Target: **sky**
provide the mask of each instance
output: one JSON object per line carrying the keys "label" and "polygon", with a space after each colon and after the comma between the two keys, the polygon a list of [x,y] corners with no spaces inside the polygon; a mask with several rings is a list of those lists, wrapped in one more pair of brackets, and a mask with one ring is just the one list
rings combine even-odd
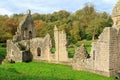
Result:
{"label": "sky", "polygon": [[7,15],[5,14],[9,15],[16,14],[25,13],[26,11],[26,10],[30,9],[32,13],[36,13],[45,14],[52,13],[56,11],[62,10],[66,10],[72,13],[73,13],[78,10],[83,8],[86,3],[94,4],[96,10],[99,12],[105,11],[109,13],[110,15],[113,8],[117,2],[119,0],[0,0],[0,15]]}

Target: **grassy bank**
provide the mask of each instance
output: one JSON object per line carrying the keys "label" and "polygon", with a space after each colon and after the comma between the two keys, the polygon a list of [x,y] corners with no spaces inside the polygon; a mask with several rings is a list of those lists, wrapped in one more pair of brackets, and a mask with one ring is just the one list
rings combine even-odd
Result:
{"label": "grassy bank", "polygon": [[3,80],[115,80],[112,78],[110,78],[95,74],[83,71],[79,71],[73,70],[70,66],[55,64],[48,63],[38,62],[31,62],[29,63],[17,63],[13,64],[5,63],[4,65],[0,66],[0,79]]}
{"label": "grassy bank", "polygon": [[[103,76],[91,73],[84,71],[77,71],[72,69],[72,67],[64,65],[54,64],[50,63],[38,62],[22,63],[18,63],[12,64],[5,62],[5,64],[1,65],[0,66],[0,80],[115,80],[112,78],[110,78]],[[5,58],[6,52],[6,48],[2,46],[0,46],[0,58],[1,60],[4,56]]]}

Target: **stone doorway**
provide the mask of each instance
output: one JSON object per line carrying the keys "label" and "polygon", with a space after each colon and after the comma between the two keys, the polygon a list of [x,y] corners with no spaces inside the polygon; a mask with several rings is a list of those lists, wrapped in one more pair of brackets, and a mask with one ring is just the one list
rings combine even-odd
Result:
{"label": "stone doorway", "polygon": [[37,56],[41,56],[41,48],[37,48]]}

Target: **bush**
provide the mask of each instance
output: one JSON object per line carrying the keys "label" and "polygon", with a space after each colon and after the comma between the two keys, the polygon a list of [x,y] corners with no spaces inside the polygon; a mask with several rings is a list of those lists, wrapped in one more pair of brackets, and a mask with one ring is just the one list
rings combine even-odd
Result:
{"label": "bush", "polygon": [[92,36],[88,34],[87,36],[86,34],[86,40],[92,40]]}
{"label": "bush", "polygon": [[6,47],[6,43],[1,43],[0,46],[2,47]]}
{"label": "bush", "polygon": [[51,51],[50,49],[51,53],[55,53],[56,49],[57,48],[51,48]]}
{"label": "bush", "polygon": [[68,50],[68,56],[69,58],[73,58],[74,57],[75,49],[74,47],[69,47]]}
{"label": "bush", "polygon": [[75,46],[79,47],[81,45],[78,41],[75,45]]}
{"label": "bush", "polygon": [[75,36],[70,35],[72,36],[69,36],[69,41],[68,41],[70,45],[72,43],[73,44],[77,43],[77,40],[73,37]]}

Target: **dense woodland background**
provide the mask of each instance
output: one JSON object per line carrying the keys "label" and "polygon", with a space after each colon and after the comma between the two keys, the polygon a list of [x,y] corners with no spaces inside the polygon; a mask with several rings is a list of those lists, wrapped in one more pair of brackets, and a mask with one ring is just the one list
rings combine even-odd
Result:
{"label": "dense woodland background", "polygon": [[[93,40],[98,38],[98,37],[105,27],[111,27],[112,25],[112,21],[111,17],[108,13],[104,12],[97,12],[94,7],[93,5],[86,4],[83,8],[75,12],[76,13],[71,13],[67,11],[63,10],[56,12],[55,12],[51,14],[42,14],[36,13],[32,14],[32,18],[34,22],[34,25],[36,32],[37,37],[42,37],[46,35],[48,33],[50,34],[52,39],[53,39],[53,29],[55,25],[60,29],[58,30],[65,30],[67,34],[67,39],[68,37],[69,44],[74,44],[78,41],[86,39],[87,40]],[[4,15],[0,15],[0,43],[6,42],[7,39],[11,39],[15,33],[17,28],[17,27],[22,19],[23,19],[24,15],[25,14],[14,14],[11,16]]]}

